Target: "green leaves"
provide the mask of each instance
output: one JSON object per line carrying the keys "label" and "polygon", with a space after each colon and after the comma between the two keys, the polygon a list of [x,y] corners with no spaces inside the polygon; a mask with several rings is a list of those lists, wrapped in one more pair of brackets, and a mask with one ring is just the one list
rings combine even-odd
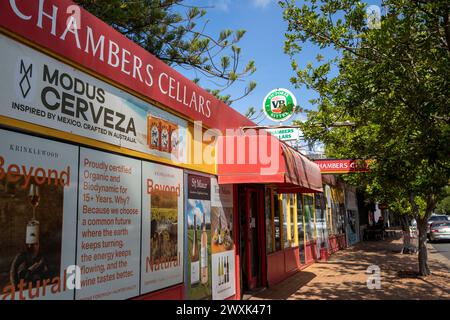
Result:
{"label": "green leaves", "polygon": [[[304,135],[311,141],[321,140],[325,144],[328,157],[376,159],[371,172],[363,175],[354,175],[345,179],[364,188],[372,199],[391,203],[399,210],[411,212],[409,195],[414,194],[415,205],[421,213],[432,204],[449,181],[450,165],[449,123],[450,107],[450,76],[450,59],[449,40],[444,35],[446,26],[443,22],[448,14],[448,1],[418,2],[390,0],[383,1],[381,29],[369,29],[366,22],[366,6],[358,1],[348,0],[323,0],[318,8],[316,1],[307,1],[299,8],[293,0],[280,1],[288,27],[285,43],[285,52],[290,55],[292,68],[295,76],[290,79],[295,86],[314,89],[320,96],[314,101],[318,111],[308,113],[308,119],[304,124]],[[317,49],[316,63],[307,63],[297,57],[304,45],[313,46]],[[356,128],[334,127],[333,123],[347,120],[355,122]],[[323,48],[335,48],[336,55],[325,59],[321,53]],[[338,75],[330,75],[331,65],[337,65]],[[425,208],[421,201],[427,201]]]}

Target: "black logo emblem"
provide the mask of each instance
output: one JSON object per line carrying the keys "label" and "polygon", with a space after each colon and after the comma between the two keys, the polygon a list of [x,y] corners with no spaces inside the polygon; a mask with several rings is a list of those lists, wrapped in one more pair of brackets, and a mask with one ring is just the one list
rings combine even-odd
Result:
{"label": "black logo emblem", "polygon": [[30,78],[32,78],[32,71],[33,65],[29,64],[27,68],[23,60],[21,60],[20,67],[20,73],[22,77],[19,83],[23,98],[26,98],[31,89]]}

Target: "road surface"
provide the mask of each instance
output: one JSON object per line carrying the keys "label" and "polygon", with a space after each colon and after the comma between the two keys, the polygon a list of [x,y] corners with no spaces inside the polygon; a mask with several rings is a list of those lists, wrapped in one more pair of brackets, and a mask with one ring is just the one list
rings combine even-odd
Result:
{"label": "road surface", "polygon": [[431,243],[431,244],[437,252],[444,256],[450,261],[450,241],[446,240],[448,241],[443,242],[445,241],[435,243]]}

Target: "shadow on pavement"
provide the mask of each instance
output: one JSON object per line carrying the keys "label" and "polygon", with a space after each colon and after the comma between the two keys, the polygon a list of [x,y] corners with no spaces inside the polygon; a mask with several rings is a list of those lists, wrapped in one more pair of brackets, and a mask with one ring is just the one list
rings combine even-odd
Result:
{"label": "shadow on pavement", "polygon": [[[397,239],[390,239],[383,241],[360,243],[352,247],[334,254],[328,262],[314,264],[261,293],[253,297],[257,299],[292,299],[296,300],[315,299],[354,299],[358,300],[373,299],[450,299],[450,271],[447,264],[430,259],[429,264],[433,274],[425,278],[416,276],[418,271],[417,254],[400,254],[403,244]],[[367,280],[370,275],[365,272],[370,265],[376,265],[380,267],[381,273],[381,289],[368,289]]]}

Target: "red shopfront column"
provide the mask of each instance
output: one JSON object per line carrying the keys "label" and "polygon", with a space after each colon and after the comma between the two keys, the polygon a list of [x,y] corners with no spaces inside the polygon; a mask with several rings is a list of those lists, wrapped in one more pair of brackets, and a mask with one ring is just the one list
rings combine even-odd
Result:
{"label": "red shopfront column", "polygon": [[180,284],[175,286],[147,294],[142,295],[135,298],[132,300],[185,300],[185,291],[184,284]]}

